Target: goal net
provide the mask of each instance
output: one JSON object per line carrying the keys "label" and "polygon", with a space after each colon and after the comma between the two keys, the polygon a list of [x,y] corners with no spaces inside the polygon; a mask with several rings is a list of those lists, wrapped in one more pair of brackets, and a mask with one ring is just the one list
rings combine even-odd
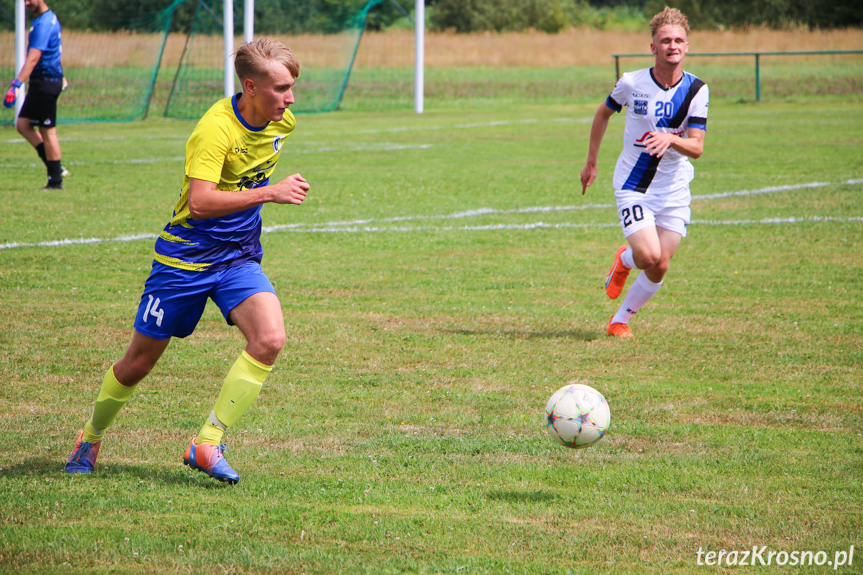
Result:
{"label": "goal net", "polygon": [[[224,93],[224,0],[152,0],[144,3],[125,0],[52,0],[50,5],[63,25],[63,68],[70,87],[60,98],[57,117],[61,122],[128,121],[153,116],[177,118],[198,118]],[[299,113],[326,112],[343,106],[347,93],[351,109],[375,109],[410,106],[412,86],[412,36],[405,31],[375,32],[374,27],[403,16],[394,13],[393,0],[256,0],[254,23],[256,37],[267,35],[276,36],[295,52],[302,68],[294,111]],[[15,0],[0,0],[0,79],[7,81],[15,76]],[[243,41],[244,0],[228,0],[234,2],[234,48]],[[0,125],[14,122],[14,110],[0,110]],[[364,33],[372,38],[367,50],[360,46]],[[242,88],[235,77],[236,92]]]}

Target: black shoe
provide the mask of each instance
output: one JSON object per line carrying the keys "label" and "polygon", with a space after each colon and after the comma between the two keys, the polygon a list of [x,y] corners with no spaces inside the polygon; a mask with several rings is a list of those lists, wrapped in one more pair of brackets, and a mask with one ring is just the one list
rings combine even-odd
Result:
{"label": "black shoe", "polygon": [[62,190],[63,188],[62,182],[53,182],[49,181],[46,186],[40,189],[40,191]]}

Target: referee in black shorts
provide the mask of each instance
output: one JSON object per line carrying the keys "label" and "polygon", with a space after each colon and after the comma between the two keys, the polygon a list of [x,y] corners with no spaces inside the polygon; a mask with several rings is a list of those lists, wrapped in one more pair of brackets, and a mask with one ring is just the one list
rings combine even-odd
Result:
{"label": "referee in black shorts", "polygon": [[55,13],[49,8],[44,0],[24,0],[26,7],[34,16],[28,38],[28,50],[25,62],[6,95],[4,105],[10,108],[14,106],[18,91],[29,78],[29,87],[16,123],[17,130],[35,149],[47,168],[48,180],[44,190],[63,189],[62,179],[69,173],[61,166],[61,150],[56,130],[57,100],[65,85],[61,61],[62,50],[61,25]]}

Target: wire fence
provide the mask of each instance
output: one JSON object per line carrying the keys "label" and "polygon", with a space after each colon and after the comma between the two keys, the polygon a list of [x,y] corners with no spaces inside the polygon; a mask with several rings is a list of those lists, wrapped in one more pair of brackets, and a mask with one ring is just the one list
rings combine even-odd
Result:
{"label": "wire fence", "polygon": [[[863,50],[830,50],[828,51],[786,51],[780,52],[776,51],[762,52],[692,53],[686,55],[687,59],[700,57],[719,58],[754,57],[754,73],[755,101],[762,101],[762,78],[761,69],[762,57],[795,56],[848,56],[863,55]],[[620,78],[620,59],[625,58],[653,58],[654,54],[639,53],[637,54],[612,54],[615,61],[615,81]]]}

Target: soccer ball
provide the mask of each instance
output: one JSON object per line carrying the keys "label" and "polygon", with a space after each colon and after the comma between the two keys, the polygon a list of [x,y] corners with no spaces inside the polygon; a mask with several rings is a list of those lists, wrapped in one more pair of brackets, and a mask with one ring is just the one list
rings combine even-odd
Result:
{"label": "soccer ball", "polygon": [[581,384],[572,384],[563,387],[555,392],[548,401],[546,406],[547,430],[550,436],[563,445],[571,448],[580,449],[593,445],[603,437],[610,423],[610,410],[605,398],[600,392],[589,386]]}

